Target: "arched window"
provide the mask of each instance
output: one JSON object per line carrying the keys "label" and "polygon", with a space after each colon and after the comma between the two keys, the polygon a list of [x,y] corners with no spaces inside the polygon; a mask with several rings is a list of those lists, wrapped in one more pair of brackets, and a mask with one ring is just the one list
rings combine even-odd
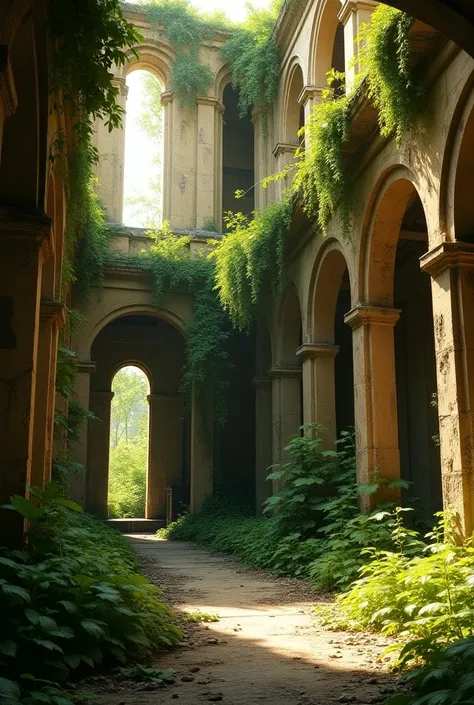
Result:
{"label": "arched window", "polygon": [[154,228],[160,227],[162,220],[163,141],[163,110],[161,104],[162,85],[156,77],[148,71],[136,70],[128,74],[126,81],[128,89],[125,135],[124,199],[122,222],[126,225],[135,227]]}
{"label": "arched window", "polygon": [[149,415],[147,398],[150,390],[148,378],[142,370],[135,366],[124,366],[115,374],[112,384],[113,397],[111,410],[109,467],[108,482],[108,512],[110,518],[132,518],[145,517],[145,512],[149,449],[148,444]]}

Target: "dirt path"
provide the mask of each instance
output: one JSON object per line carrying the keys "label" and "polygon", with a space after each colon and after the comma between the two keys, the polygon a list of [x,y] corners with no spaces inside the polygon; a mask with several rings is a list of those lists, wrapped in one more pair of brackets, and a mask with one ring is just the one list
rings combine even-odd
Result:
{"label": "dirt path", "polygon": [[156,666],[161,669],[174,669],[176,684],[155,690],[153,684],[119,687],[102,698],[105,705],[144,705],[177,703],[187,705],[220,701],[225,705],[323,705],[340,702],[365,704],[383,702],[393,685],[393,679],[376,660],[387,642],[377,636],[332,632],[322,628],[313,615],[316,596],[300,581],[275,578],[267,574],[246,570],[227,557],[214,555],[188,544],[161,541],[151,536],[134,535],[131,539],[135,549],[144,562],[144,572],[165,590],[164,598],[177,612],[198,610],[219,615],[219,622],[188,628],[183,648],[158,658]]}

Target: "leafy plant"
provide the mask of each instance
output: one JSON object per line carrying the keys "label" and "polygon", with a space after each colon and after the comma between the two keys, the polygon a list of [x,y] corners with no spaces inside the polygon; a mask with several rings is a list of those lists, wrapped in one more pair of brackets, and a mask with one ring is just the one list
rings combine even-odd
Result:
{"label": "leafy plant", "polygon": [[270,283],[275,293],[281,291],[284,280],[284,238],[290,227],[293,208],[292,201],[287,198],[262,210],[256,210],[250,219],[240,213],[227,215],[226,224],[229,231],[216,245],[215,249],[210,255],[215,262],[215,285],[222,307],[228,312],[234,324],[240,329],[249,329],[254,318],[264,284]]}
{"label": "leafy plant", "polygon": [[369,23],[363,27],[361,34],[362,47],[361,52],[362,72],[368,83],[369,95],[378,111],[380,130],[383,136],[395,135],[397,146],[400,146],[403,137],[415,124],[423,108],[423,92],[419,75],[410,67],[411,46],[409,31],[413,21],[407,14],[381,3],[373,12]]}
{"label": "leafy plant", "polygon": [[168,670],[163,671],[153,667],[148,667],[141,664],[136,664],[133,666],[119,669],[120,675],[124,678],[140,682],[150,682],[159,685],[166,685],[174,683],[174,671]]}

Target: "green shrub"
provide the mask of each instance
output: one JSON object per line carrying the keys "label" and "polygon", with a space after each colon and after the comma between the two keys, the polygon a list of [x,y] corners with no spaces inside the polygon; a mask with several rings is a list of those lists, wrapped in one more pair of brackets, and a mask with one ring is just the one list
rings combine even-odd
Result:
{"label": "green shrub", "polygon": [[130,442],[120,441],[118,445],[110,450],[108,497],[108,505],[109,517],[114,518],[139,517],[144,515],[146,496],[146,485],[148,457],[148,440],[146,435]]}
{"label": "green shrub", "polygon": [[180,633],[168,608],[158,600],[159,590],[137,572],[137,561],[126,539],[100,522],[78,511],[77,505],[61,495],[56,486],[50,485],[43,490],[32,488],[37,501],[13,496],[11,505],[33,522],[28,545],[21,550],[3,553],[0,557],[0,622],[2,626],[0,641],[0,676],[17,682],[24,673],[30,673],[32,688],[46,679],[60,683],[98,667],[105,667],[135,659],[159,648],[168,648],[180,642]]}

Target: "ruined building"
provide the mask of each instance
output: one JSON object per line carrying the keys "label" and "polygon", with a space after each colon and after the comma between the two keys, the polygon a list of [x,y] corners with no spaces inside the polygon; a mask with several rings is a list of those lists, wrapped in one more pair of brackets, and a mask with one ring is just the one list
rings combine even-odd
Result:
{"label": "ruined building", "polygon": [[[88,470],[73,479],[71,494],[84,505],[106,517],[111,382],[116,371],[125,364],[138,364],[150,379],[150,454],[146,517],[163,520],[166,513],[166,487],[174,487],[197,509],[212,492],[217,471],[227,490],[254,497],[257,507],[273,488],[265,481],[268,466],[281,460],[287,439],[304,423],[324,424],[330,445],[344,426],[356,425],[358,479],[365,481],[376,468],[383,476],[408,479],[428,512],[449,504],[457,512],[464,532],[474,530],[473,419],[474,387],[474,60],[468,52],[474,45],[474,19],[467,0],[454,8],[436,0],[392,2],[417,18],[412,28],[417,64],[423,68],[428,117],[421,132],[405,136],[400,146],[377,131],[377,111],[363,93],[351,114],[349,145],[357,160],[350,239],[342,235],[338,219],[329,221],[327,235],[297,209],[286,237],[286,288],[278,299],[268,292],[252,334],[235,336],[228,425],[212,433],[200,434],[200,414],[212,415],[212,402],[192,399],[190,413],[184,416],[180,387],[187,327],[193,316],[192,293],[166,290],[158,306],[154,303],[152,278],[138,267],[109,266],[86,299],[60,289],[67,204],[62,178],[49,159],[59,129],[72,144],[70,115],[55,109],[48,88],[47,1],[0,0],[0,366],[0,504],[49,478],[54,447],[55,377],[59,336],[70,300],[85,319],[69,343],[78,355],[77,398],[101,420],[83,424],[71,452]],[[206,223],[213,219],[222,229],[222,211],[235,208],[232,194],[238,187],[248,192],[238,208],[248,212],[279,200],[284,183],[277,181],[264,190],[262,180],[291,162],[299,141],[298,132],[321,97],[329,69],[345,70],[349,87],[359,64],[355,38],[377,4],[371,0],[306,0],[284,6],[275,31],[282,59],[277,101],[268,120],[240,118],[230,72],[218,51],[226,38],[218,34],[200,48],[215,75],[215,82],[193,111],[179,105],[169,85],[174,51],[163,37],[157,37],[140,7],[126,6],[126,16],[143,35],[136,54],[115,75],[119,103],[126,109],[126,74],[140,68],[155,74],[164,88],[163,216],[175,231],[189,233],[193,252],[207,246]],[[114,228],[112,250],[126,255],[150,246],[145,233],[122,224],[125,127],[111,131],[98,122],[93,139],[100,156],[97,169],[99,194]],[[1,530],[20,531],[19,522],[3,511]]]}

